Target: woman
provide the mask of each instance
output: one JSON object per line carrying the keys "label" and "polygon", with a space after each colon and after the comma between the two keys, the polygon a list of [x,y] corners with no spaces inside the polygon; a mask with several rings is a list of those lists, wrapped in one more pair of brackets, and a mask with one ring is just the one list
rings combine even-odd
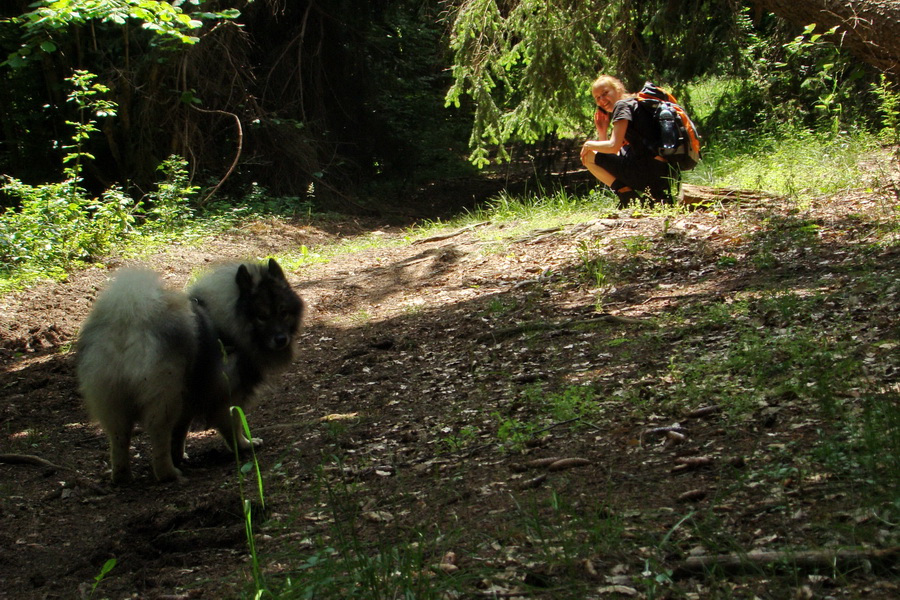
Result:
{"label": "woman", "polygon": [[594,118],[599,140],[586,142],[581,149],[581,159],[586,168],[599,180],[610,187],[619,198],[619,206],[623,208],[642,193],[646,193],[657,202],[671,203],[670,183],[679,173],[655,152],[657,133],[653,114],[639,106],[634,94],[628,94],[620,79],[603,74],[592,84],[591,93],[598,108]]}

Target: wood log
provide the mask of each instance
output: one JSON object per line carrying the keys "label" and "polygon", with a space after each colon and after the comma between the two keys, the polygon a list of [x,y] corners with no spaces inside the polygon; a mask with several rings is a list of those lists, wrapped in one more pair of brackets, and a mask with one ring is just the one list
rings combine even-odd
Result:
{"label": "wood log", "polygon": [[709,204],[739,202],[755,202],[770,201],[778,199],[779,195],[761,190],[757,190],[730,188],[719,188],[687,184],[682,184],[680,203],[690,206]]}

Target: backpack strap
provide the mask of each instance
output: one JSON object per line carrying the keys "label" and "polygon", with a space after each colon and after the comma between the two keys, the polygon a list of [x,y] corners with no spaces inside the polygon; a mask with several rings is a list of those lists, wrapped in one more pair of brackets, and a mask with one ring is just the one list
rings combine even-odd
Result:
{"label": "backpack strap", "polygon": [[646,81],[642,89],[637,95],[638,99],[647,100],[666,101],[674,104],[678,103],[676,98],[670,93],[660,88],[650,81]]}

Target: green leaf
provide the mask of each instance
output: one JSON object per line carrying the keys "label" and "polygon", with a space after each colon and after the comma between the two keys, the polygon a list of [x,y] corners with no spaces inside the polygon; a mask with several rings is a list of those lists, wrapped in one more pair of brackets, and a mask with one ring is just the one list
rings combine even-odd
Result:
{"label": "green leaf", "polygon": [[6,64],[13,68],[19,68],[24,67],[27,63],[26,59],[16,54],[8,56],[10,57],[2,64]]}
{"label": "green leaf", "polygon": [[40,46],[41,50],[48,53],[55,52],[57,48],[56,44],[49,40],[41,43]]}

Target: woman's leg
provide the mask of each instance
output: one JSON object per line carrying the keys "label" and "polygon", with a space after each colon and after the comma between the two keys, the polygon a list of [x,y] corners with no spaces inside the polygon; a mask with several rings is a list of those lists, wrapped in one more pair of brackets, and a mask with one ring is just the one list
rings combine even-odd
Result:
{"label": "woman's leg", "polygon": [[652,202],[672,203],[672,196],[670,190],[672,183],[678,180],[679,173],[667,163],[656,160],[650,157],[636,157],[629,155],[613,155],[596,153],[594,157],[597,167],[614,176],[615,180],[607,184],[615,191],[632,189],[641,194],[648,194]]}
{"label": "woman's leg", "polygon": [[591,152],[584,156],[583,164],[593,176],[611,188],[615,193],[619,200],[619,208],[625,208],[633,200],[638,198],[638,194],[630,187],[620,180],[606,168],[597,164],[598,157],[606,163],[616,159],[605,160],[616,155],[602,155],[596,152]]}
{"label": "woman's leg", "polygon": [[584,157],[583,164],[594,177],[609,187],[617,179],[606,169],[596,164],[596,160],[597,152],[589,152]]}

